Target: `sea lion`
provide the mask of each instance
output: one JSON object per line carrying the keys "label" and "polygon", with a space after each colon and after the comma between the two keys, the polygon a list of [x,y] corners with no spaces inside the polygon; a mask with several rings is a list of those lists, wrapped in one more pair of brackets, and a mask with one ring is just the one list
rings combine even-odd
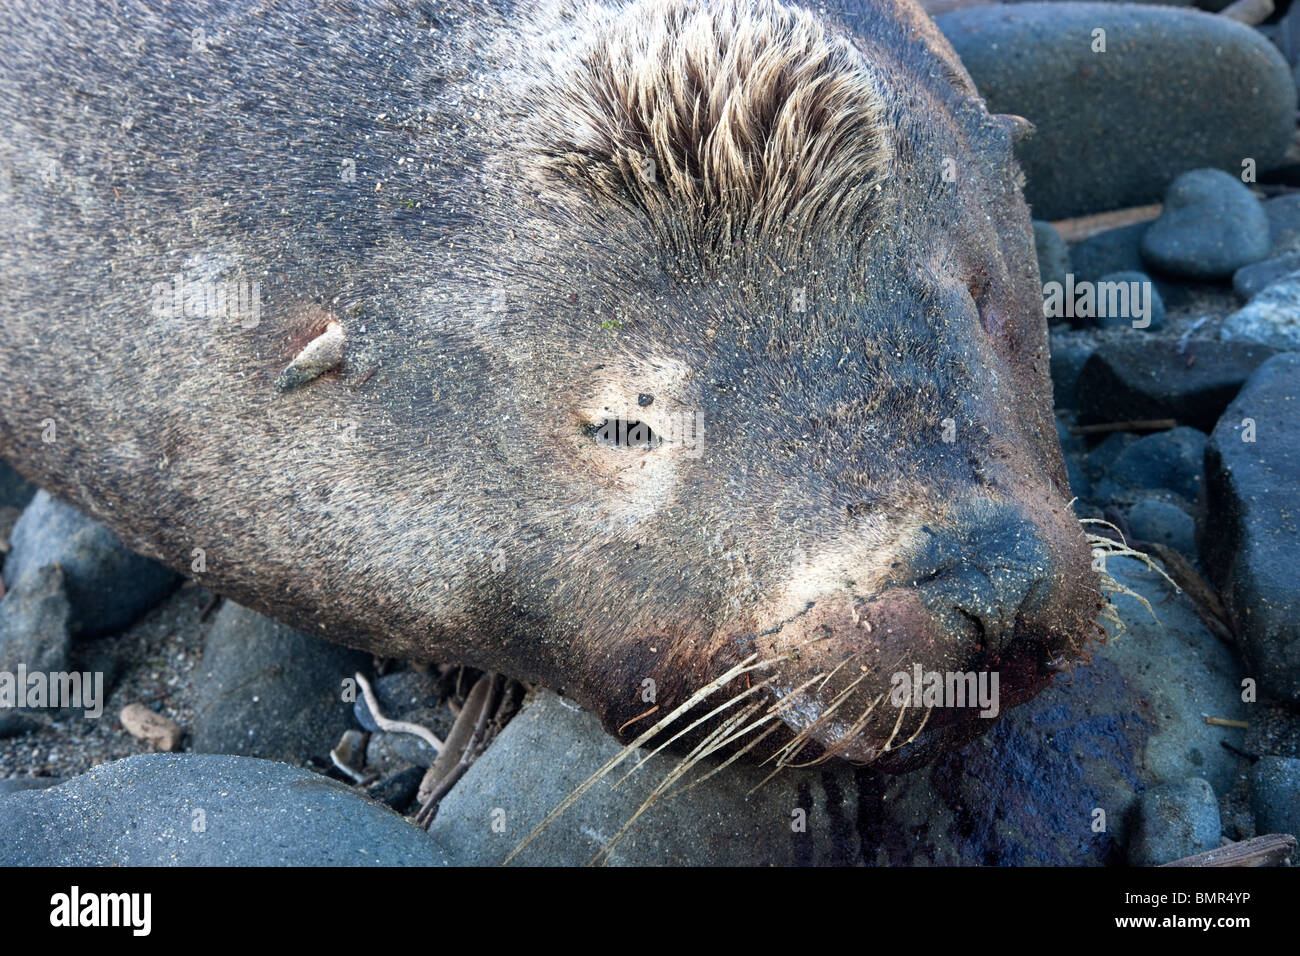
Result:
{"label": "sea lion", "polygon": [[779,1],[676,0],[399,3],[279,0],[264,4],[23,3],[0,9],[0,457],[109,525],[135,548],[254,608],[319,635],[393,657],[463,663],[554,686],[595,712],[624,741],[697,699],[731,722],[711,743],[897,765],[990,726],[975,707],[946,707],[899,690],[899,674],[996,673],[1003,712],[1086,654],[1102,599],[1070,497],[1050,405],[1046,333],[1030,225],[1010,147],[1024,121],[990,115],[952,50],[912,0],[885,0],[814,9]]}

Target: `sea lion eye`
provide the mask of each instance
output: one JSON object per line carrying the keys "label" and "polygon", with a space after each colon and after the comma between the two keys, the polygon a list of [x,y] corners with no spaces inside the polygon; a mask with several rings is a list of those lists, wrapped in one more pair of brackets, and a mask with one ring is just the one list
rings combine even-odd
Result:
{"label": "sea lion eye", "polygon": [[661,437],[655,433],[647,423],[623,418],[608,418],[588,424],[583,431],[595,438],[599,444],[623,448],[635,448],[652,449],[658,447],[662,442]]}

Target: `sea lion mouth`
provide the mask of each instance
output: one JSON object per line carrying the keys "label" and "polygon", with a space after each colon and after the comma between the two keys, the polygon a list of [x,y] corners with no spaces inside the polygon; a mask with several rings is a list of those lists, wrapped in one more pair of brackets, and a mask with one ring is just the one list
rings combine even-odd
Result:
{"label": "sea lion mouth", "polygon": [[[834,756],[898,771],[910,769],[944,750],[979,736],[994,726],[1005,712],[1037,696],[1060,672],[1083,660],[1083,650],[1065,634],[1045,632],[1025,623],[1002,637],[996,650],[976,621],[957,632],[934,627],[934,619],[917,614],[917,593],[895,588],[866,602],[855,634],[833,633],[825,623],[812,625],[825,636],[804,642],[804,651],[793,655],[789,679],[773,682],[781,716],[796,741],[807,741],[807,756]],[[834,666],[831,660],[847,640],[860,646]],[[863,643],[863,628],[874,640]]]}
{"label": "sea lion mouth", "polygon": [[925,526],[905,560],[868,597],[840,591],[826,594],[760,640],[762,654],[784,659],[772,684],[781,718],[807,753],[879,764],[886,769],[906,769],[927,756],[988,731],[1005,711],[1036,696],[1058,673],[1084,658],[1090,625],[1101,603],[1089,572],[1088,551],[1081,532],[1074,538],[1053,539],[1054,526],[1032,522],[1013,506],[986,503],[958,508],[944,525]]}

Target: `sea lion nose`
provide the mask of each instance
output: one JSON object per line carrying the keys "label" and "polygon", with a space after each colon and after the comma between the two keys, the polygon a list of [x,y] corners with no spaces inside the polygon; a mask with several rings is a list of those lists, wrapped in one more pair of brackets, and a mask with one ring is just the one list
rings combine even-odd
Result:
{"label": "sea lion nose", "polygon": [[1000,652],[1011,637],[1019,619],[1036,617],[1048,600],[1056,577],[1052,549],[1041,528],[1012,506],[986,500],[962,504],[942,527],[925,526],[923,545],[912,562],[916,585],[923,604],[946,633],[957,634],[974,630],[977,651]]}

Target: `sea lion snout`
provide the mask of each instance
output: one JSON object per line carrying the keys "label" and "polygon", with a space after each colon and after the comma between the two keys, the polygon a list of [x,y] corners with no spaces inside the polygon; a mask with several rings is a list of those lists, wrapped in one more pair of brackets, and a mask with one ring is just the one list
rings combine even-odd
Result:
{"label": "sea lion snout", "polygon": [[814,749],[863,762],[904,751],[903,759],[941,738],[948,742],[975,736],[990,728],[1003,711],[1032,697],[1048,683],[1062,662],[1080,657],[1079,628],[1060,624],[1078,621],[1096,609],[1096,589],[1087,570],[1087,548],[1082,535],[1051,513],[1039,514],[1016,503],[974,499],[954,507],[944,519],[923,522],[889,564],[889,573],[874,584],[845,583],[809,597],[804,610],[779,625],[762,650],[788,659],[774,685],[784,723]]}
{"label": "sea lion snout", "polygon": [[1043,530],[1014,507],[984,501],[963,507],[952,527],[935,529],[927,525],[920,554],[912,561],[912,572],[925,607],[947,633],[957,634],[974,627],[979,642],[996,651],[1012,639],[1018,619],[1041,612],[1052,592],[1055,562]]}

